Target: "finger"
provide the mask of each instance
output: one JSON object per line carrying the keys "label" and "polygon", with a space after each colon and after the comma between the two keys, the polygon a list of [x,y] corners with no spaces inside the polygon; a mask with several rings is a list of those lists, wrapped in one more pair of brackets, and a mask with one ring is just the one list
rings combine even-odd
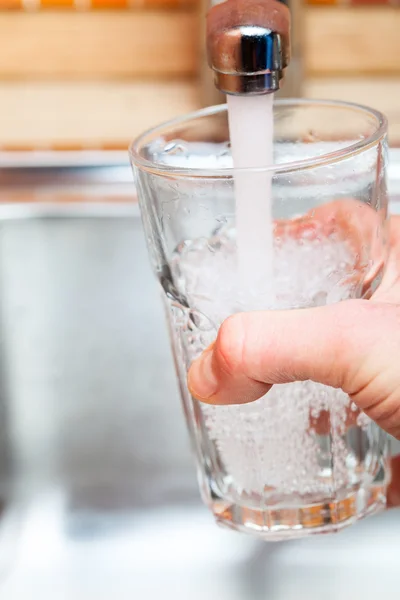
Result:
{"label": "finger", "polygon": [[239,404],[255,400],[266,394],[272,385],[297,381],[311,380],[342,389],[347,392],[358,406],[385,429],[397,437],[400,433],[400,376],[397,366],[400,360],[400,338],[399,334],[400,312],[396,306],[375,304],[367,301],[352,300],[321,308],[283,311],[244,313],[232,316],[222,324],[214,346],[194,363],[190,369],[188,382],[192,395],[205,402],[217,404]]}
{"label": "finger", "polygon": [[388,507],[395,507],[400,506],[400,456],[397,456],[392,459],[391,464],[391,469],[392,475],[391,482],[388,488],[387,497],[387,503]]}
{"label": "finger", "polygon": [[389,253],[387,265],[382,283],[373,297],[374,300],[388,302],[400,302],[400,216],[392,216],[391,218],[389,232],[389,243],[390,253]]}
{"label": "finger", "polygon": [[381,215],[367,204],[352,198],[346,198],[322,205],[311,210],[303,216],[288,220],[278,220],[275,224],[275,236],[287,236],[299,238],[314,239],[322,236],[328,237],[333,235],[340,239],[349,241],[357,252],[361,252],[375,234],[381,220]]}
{"label": "finger", "polygon": [[[330,432],[332,427],[330,411],[326,410],[322,410],[317,416],[310,415],[310,428],[314,431],[319,435],[326,435]],[[350,404],[344,408],[344,421],[346,430],[356,425],[360,414],[360,410],[354,410]]]}
{"label": "finger", "polygon": [[347,198],[328,203],[311,210],[304,216],[290,220],[276,222],[274,231],[275,239],[284,242],[288,237],[306,241],[321,240],[328,237],[341,241],[347,245],[348,251],[353,255],[353,262],[349,270],[349,276],[342,283],[357,290],[356,294],[360,297],[369,297],[371,293],[371,285],[381,270],[386,257],[385,246],[385,215],[375,210],[368,204],[352,198]]}

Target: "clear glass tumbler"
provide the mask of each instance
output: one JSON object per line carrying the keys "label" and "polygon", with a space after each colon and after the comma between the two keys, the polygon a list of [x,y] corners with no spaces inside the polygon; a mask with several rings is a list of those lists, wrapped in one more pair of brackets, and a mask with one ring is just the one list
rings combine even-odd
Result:
{"label": "clear glass tumbler", "polygon": [[[228,406],[206,406],[189,396],[186,380],[189,366],[214,339],[223,320],[235,312],[258,309],[289,309],[319,306],[353,298],[370,298],[382,279],[386,258],[387,203],[386,172],[387,157],[386,118],[374,110],[344,103],[284,99],[274,104],[274,165],[259,169],[234,170],[232,164],[226,106],[213,107],[172,121],[142,135],[130,148],[147,243],[155,272],[161,285],[186,419],[195,451],[202,495],[220,524],[272,540],[335,531],[384,506],[388,475],[388,442],[386,434],[360,412],[344,392],[309,381],[274,386],[267,395],[254,403]],[[246,179],[253,186],[269,185],[273,224],[273,270],[269,282],[262,278],[266,257],[258,254],[250,257],[254,268],[245,283],[237,268],[235,181]]]}

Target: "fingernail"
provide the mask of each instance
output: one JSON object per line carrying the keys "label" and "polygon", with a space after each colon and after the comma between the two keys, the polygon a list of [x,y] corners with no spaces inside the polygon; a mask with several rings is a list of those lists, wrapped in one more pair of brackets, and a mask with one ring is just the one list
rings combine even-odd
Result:
{"label": "fingernail", "polygon": [[192,395],[199,400],[207,400],[217,392],[218,386],[218,381],[214,373],[212,362],[213,356],[212,350],[204,352],[192,365],[189,371],[188,378],[188,386]]}

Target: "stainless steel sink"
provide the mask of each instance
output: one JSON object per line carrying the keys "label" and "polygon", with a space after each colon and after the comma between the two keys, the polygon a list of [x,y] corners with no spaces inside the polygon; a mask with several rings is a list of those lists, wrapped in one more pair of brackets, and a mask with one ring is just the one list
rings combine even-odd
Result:
{"label": "stainless steel sink", "polygon": [[[3,508],[0,525],[1,600],[72,600],[154,598],[240,600],[330,600],[399,598],[398,570],[400,541],[400,511],[392,511],[368,520],[336,536],[268,545],[218,528],[200,501],[177,389],[157,285],[151,275],[128,165],[96,155],[56,166],[53,159],[40,167],[10,161],[0,174],[0,318],[1,359],[0,416],[0,496]],[[400,175],[393,157],[391,184],[393,198],[400,196]],[[83,197],[80,203],[63,202],[77,194]]]}

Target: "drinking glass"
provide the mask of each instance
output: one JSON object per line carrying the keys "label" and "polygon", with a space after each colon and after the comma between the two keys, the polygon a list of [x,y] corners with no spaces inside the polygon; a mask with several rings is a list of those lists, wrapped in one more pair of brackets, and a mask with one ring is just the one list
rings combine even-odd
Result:
{"label": "drinking glass", "polygon": [[[220,524],[270,540],[336,531],[384,507],[389,473],[387,435],[362,412],[343,391],[309,381],[274,386],[261,400],[247,404],[223,406],[204,405],[189,395],[186,375],[191,364],[216,337],[220,325],[230,314],[253,309],[294,309],[320,306],[357,298],[369,299],[382,280],[387,253],[386,238],[388,220],[386,174],[387,159],[386,120],[378,111],[347,103],[298,100],[281,100],[274,103],[274,164],[256,169],[234,170],[232,162],[226,106],[212,107],[172,121],[143,134],[133,144],[130,151],[150,258],[161,288],[186,420],[194,448],[202,497]],[[250,257],[249,275],[244,281],[239,268],[236,231],[235,181],[248,181],[249,189],[265,185],[273,221],[262,226],[273,228],[273,270],[265,281],[267,257],[258,253]]]}

